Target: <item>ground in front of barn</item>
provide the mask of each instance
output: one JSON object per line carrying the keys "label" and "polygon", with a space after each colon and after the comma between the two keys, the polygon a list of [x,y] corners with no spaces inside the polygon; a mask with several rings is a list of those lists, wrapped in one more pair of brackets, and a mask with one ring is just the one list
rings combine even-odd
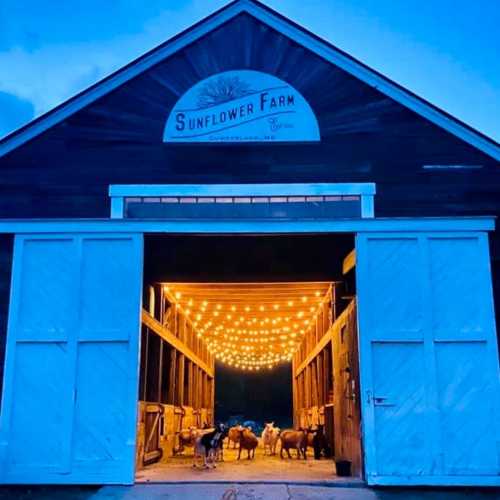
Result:
{"label": "ground in front of barn", "polygon": [[25,500],[159,500],[262,500],[405,500],[491,500],[500,498],[500,489],[409,489],[405,488],[383,489],[371,489],[364,487],[340,485],[334,486],[279,484],[193,483],[189,484],[139,484],[132,486],[109,486],[97,488],[89,487],[0,487],[0,500],[14,499]]}

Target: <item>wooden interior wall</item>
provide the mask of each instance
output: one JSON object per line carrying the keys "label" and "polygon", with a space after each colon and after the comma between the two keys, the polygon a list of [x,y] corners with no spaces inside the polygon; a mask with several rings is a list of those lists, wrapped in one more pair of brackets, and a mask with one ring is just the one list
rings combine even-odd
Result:
{"label": "wooden interior wall", "polygon": [[[359,390],[359,362],[357,340],[356,304],[354,298],[334,321],[332,315],[329,322],[317,321],[318,328],[313,328],[307,335],[293,360],[294,427],[306,428],[312,426],[323,425],[336,459],[343,459],[351,461],[353,474],[360,477],[362,473]],[[323,314],[330,314],[333,309],[330,304],[324,308]]]}
{"label": "wooden interior wall", "polygon": [[294,411],[293,416],[295,427],[307,427],[325,424],[325,409],[332,405],[331,396],[326,388],[331,383],[332,373],[328,374],[323,363],[331,358],[327,351],[331,348],[326,342],[333,322],[334,301],[333,301],[335,285],[332,285],[312,326],[306,333],[300,347],[293,359],[292,373],[294,374],[292,382]]}
{"label": "wooden interior wall", "polygon": [[136,468],[140,469],[147,463],[174,455],[179,448],[178,435],[181,429],[213,424],[214,408],[213,392],[214,360],[204,345],[193,333],[191,323],[175,305],[171,305],[161,286],[145,287],[144,302],[146,306],[142,313],[141,354],[139,393],[139,409]]}
{"label": "wooden interior wall", "polygon": [[362,472],[361,445],[361,426],[359,380],[359,362],[357,336],[356,304],[354,300],[346,310],[341,322],[333,328],[332,339],[334,361],[333,365],[334,423],[335,430],[334,441],[334,451],[336,459],[349,460],[352,464],[352,473],[359,476]]}

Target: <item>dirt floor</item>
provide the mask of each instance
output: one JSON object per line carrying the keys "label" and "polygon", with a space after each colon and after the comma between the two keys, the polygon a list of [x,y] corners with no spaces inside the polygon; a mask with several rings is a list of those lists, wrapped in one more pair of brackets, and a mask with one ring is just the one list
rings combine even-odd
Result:
{"label": "dirt floor", "polygon": [[264,450],[260,447],[256,449],[255,459],[248,460],[246,451],[242,452],[241,459],[237,460],[238,449],[224,449],[224,461],[217,463],[216,469],[193,468],[192,450],[187,451],[182,455],[166,459],[160,463],[149,466],[137,473],[136,481],[141,483],[148,482],[196,482],[217,481],[226,482],[230,481],[255,482],[263,481],[272,482],[320,483],[325,484],[345,482],[362,484],[360,480],[353,478],[340,478],[335,475],[335,465],[333,461],[328,459],[314,460],[311,451],[310,456],[307,460],[294,458],[296,454],[292,451],[292,459],[285,458],[281,460],[279,453],[275,456],[264,456]]}

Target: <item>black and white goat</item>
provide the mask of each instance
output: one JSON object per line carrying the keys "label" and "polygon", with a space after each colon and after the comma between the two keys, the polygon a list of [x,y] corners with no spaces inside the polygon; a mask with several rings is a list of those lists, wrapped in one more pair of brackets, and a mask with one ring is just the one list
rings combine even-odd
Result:
{"label": "black and white goat", "polygon": [[211,467],[215,468],[217,456],[221,447],[223,439],[226,437],[227,433],[225,425],[220,423],[216,425],[215,429],[204,433],[197,437],[194,448],[194,458],[193,467],[197,467],[197,460],[203,460],[203,466],[207,468]]}

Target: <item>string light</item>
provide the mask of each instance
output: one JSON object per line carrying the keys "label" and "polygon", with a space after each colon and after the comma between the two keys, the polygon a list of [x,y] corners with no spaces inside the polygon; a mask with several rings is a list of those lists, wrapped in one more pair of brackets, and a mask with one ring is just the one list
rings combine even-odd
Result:
{"label": "string light", "polygon": [[[169,299],[184,315],[193,328],[193,333],[205,343],[209,353],[221,362],[238,369],[252,371],[258,371],[262,368],[272,369],[276,364],[290,361],[301,344],[304,337],[309,330],[315,327],[317,315],[323,311],[323,305],[329,296],[327,283],[321,290],[311,290],[299,297],[282,294],[282,298],[268,302],[264,299],[256,301],[251,294],[244,296],[245,285],[239,293],[241,303],[233,304],[230,290],[225,296],[219,292],[224,291],[224,285],[212,285],[207,294],[207,300],[199,300],[200,293],[195,284],[183,287],[181,292],[174,283],[162,287]],[[218,301],[210,302],[210,291],[219,286],[216,296]],[[320,300],[314,300],[315,305],[304,309],[305,304],[318,296]],[[279,315],[280,308],[286,308],[288,316]],[[190,296],[190,287],[196,293],[195,297]],[[205,312],[209,306],[210,320]],[[288,291],[285,285],[282,291]],[[237,315],[231,313],[239,311]]]}

